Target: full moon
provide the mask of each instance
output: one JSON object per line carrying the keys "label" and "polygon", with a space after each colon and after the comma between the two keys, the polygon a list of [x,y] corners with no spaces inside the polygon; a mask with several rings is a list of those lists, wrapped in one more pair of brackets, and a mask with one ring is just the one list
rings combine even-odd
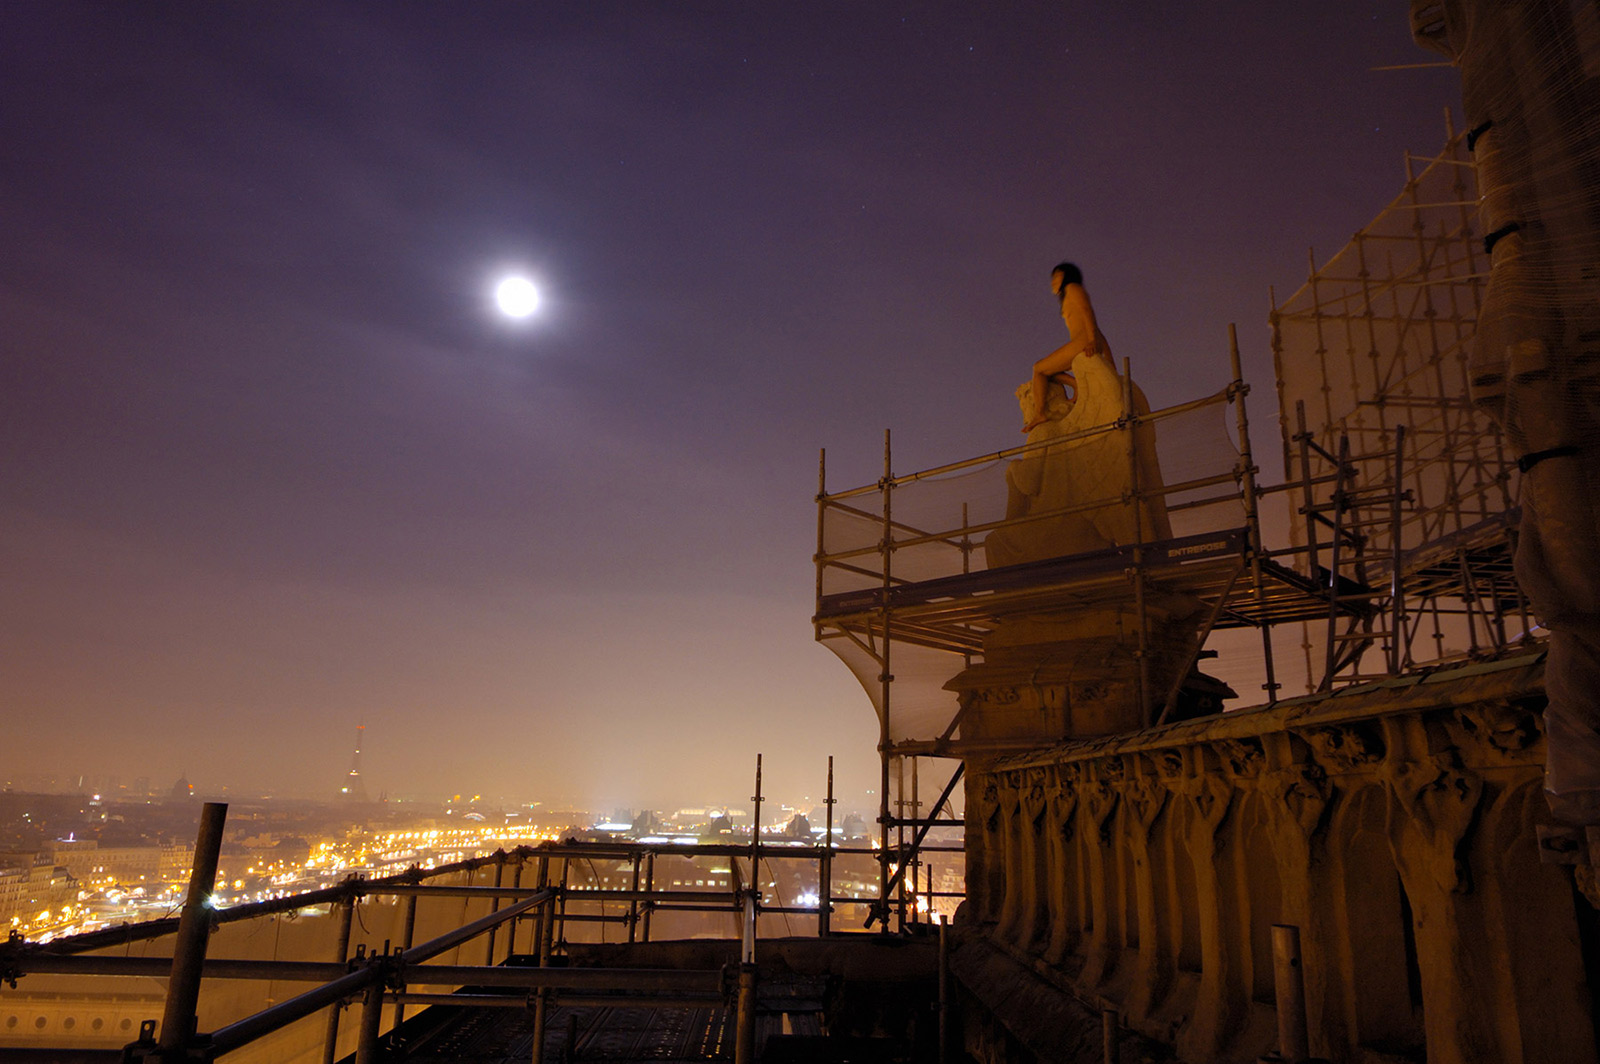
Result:
{"label": "full moon", "polygon": [[540,294],[534,284],[526,278],[512,275],[499,281],[495,289],[495,299],[500,312],[511,318],[525,318],[533,314],[538,308],[540,301]]}

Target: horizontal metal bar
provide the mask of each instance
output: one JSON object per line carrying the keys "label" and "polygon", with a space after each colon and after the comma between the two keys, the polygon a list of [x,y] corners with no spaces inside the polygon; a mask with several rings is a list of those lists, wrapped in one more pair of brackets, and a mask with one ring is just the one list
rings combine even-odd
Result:
{"label": "horizontal metal bar", "polygon": [[[842,848],[836,852],[843,854],[868,855],[876,856],[878,850],[871,848]],[[965,847],[936,847],[924,845],[920,849],[924,852],[936,852],[959,853],[965,852]],[[894,751],[898,753],[902,751],[908,753],[915,752],[908,749],[911,745],[923,745],[912,741],[906,741],[895,745]],[[835,900],[840,900],[836,895]]]}
{"label": "horizontal metal bar", "polygon": [[542,889],[534,886],[520,887],[470,886],[410,884],[396,884],[373,887],[364,887],[362,893],[375,896],[424,897],[449,897],[513,899],[527,898]]}
{"label": "horizontal metal bar", "polygon": [[[210,1043],[218,1054],[231,1051],[365,989],[386,974],[383,966],[372,966],[348,974],[329,983],[219,1029],[210,1036]],[[490,914],[402,953],[396,959],[401,968],[413,965],[425,968],[420,962],[454,947],[555,896],[555,891],[545,890],[503,909]]]}
{"label": "horizontal metal bar", "polygon": [[556,896],[556,890],[546,889],[503,909],[488,914],[461,927],[405,951],[401,956],[402,963],[409,965],[419,963],[448,950]]}
{"label": "horizontal metal bar", "polygon": [[[59,974],[166,978],[171,974],[172,960],[167,957],[127,957],[92,955],[53,956],[48,954],[23,954],[18,960],[19,974]],[[319,982],[331,981],[349,973],[349,966],[341,963],[229,959],[207,957],[202,974],[208,978]]]}
{"label": "horizontal metal bar", "polygon": [[407,986],[494,986],[536,989],[652,991],[663,990],[722,992],[723,976],[721,970],[648,969],[494,966],[419,965],[405,968],[402,976]]}
{"label": "horizontal metal bar", "polygon": [[533,1007],[527,995],[503,994],[464,994],[404,992],[385,994],[385,1002],[389,1004],[420,1005],[435,1005],[455,1007],[526,1009]]}
{"label": "horizontal metal bar", "polygon": [[721,995],[691,995],[685,994],[654,996],[632,995],[577,995],[558,993],[553,996],[554,1003],[571,1008],[600,1007],[655,1008],[724,1008],[727,1000]]}
{"label": "horizontal metal bar", "polygon": [[[1225,389],[1207,396],[1130,418],[1125,422],[1114,422],[1081,430],[1044,441],[1029,443],[933,468],[892,478],[889,482],[891,487],[898,487],[920,480],[947,474],[1017,456],[1033,450],[1044,450],[1111,432],[1124,431],[1131,426],[1155,424],[1165,419],[1211,405],[1218,405],[1230,402],[1229,390]],[[881,482],[834,493],[826,493],[818,497],[820,501],[829,501],[882,490]]]}
{"label": "horizontal metal bar", "polygon": [[[685,857],[728,856],[747,858],[750,853],[750,843],[734,844],[725,843],[707,844],[652,843],[574,842],[553,845],[535,852],[552,860],[575,860],[598,857],[631,858],[635,853]],[[817,860],[825,848],[815,843],[790,844],[778,838],[767,838],[762,841],[762,858]]]}
{"label": "horizontal metal bar", "polygon": [[[122,925],[56,939],[42,948],[57,955],[78,953],[162,937],[176,932],[180,917],[165,917],[159,919]],[[256,917],[271,915],[344,900],[355,892],[348,881],[339,885],[299,894],[215,910],[212,921],[217,925]]]}
{"label": "horizontal metal bar", "polygon": [[[677,970],[538,968],[491,966],[453,966],[421,964],[404,967],[400,976],[410,985],[496,985],[522,987],[565,987],[579,989],[652,989],[660,986],[684,988],[684,976],[691,976],[690,982],[703,982],[709,990],[717,988],[720,972],[688,973]],[[332,983],[353,974],[345,963],[305,962],[207,958],[204,975],[211,978]],[[31,958],[23,974],[60,974],[149,977],[162,978],[170,973],[170,958],[75,956]],[[763,912],[816,913],[816,908],[771,908]]]}
{"label": "horizontal metal bar", "polygon": [[727,905],[740,905],[739,897],[731,888],[727,891],[687,890],[642,890],[574,887],[569,885],[566,896],[568,903],[583,901],[695,901],[719,899],[727,899]]}
{"label": "horizontal metal bar", "polygon": [[[651,906],[656,913],[669,912],[735,913],[739,910],[726,905],[714,905],[675,903],[659,903]],[[571,919],[571,913],[567,917]]]}
{"label": "horizontal metal bar", "polygon": [[[549,1000],[553,1003],[571,1007],[685,1008],[724,1008],[725,1000],[721,994],[621,995],[581,995],[554,993]],[[518,995],[400,993],[386,995],[386,1002],[393,1004],[420,1005],[436,1005],[450,1007],[529,1009],[532,1005],[527,997]]]}
{"label": "horizontal metal bar", "polygon": [[[531,846],[520,846],[511,851],[480,856],[425,870],[415,866],[401,873],[374,880],[364,880],[353,877],[330,887],[217,909],[213,916],[213,923],[220,924],[287,912],[364,895],[387,893],[387,887],[419,883],[426,880],[468,871],[500,862],[515,863],[542,851]],[[63,937],[48,944],[48,950],[57,955],[75,953],[161,937],[176,932],[180,917],[168,917]]]}
{"label": "horizontal metal bar", "polygon": [[[638,969],[585,969],[416,965],[404,967],[401,974],[408,985],[487,986],[513,986],[525,988],[617,989],[624,990],[675,990],[698,989],[720,993],[724,984],[721,972]],[[201,1042],[219,1055],[233,1050],[359,992],[386,975],[383,966],[377,965],[361,969],[204,1036]]]}
{"label": "horizontal metal bar", "polygon": [[228,1025],[201,1039],[217,1056],[229,1052],[362,991],[384,976],[380,968],[368,967],[354,972]]}
{"label": "horizontal metal bar", "polygon": [[820,906],[778,906],[760,905],[757,911],[759,915],[817,915],[820,911]]}

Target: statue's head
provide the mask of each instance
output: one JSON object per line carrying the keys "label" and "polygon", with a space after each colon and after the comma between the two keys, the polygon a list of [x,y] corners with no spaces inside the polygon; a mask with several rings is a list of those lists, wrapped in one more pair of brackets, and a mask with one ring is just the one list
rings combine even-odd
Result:
{"label": "statue's head", "polygon": [[1083,275],[1080,269],[1074,264],[1070,262],[1062,262],[1053,268],[1051,275],[1051,292],[1060,300],[1064,298],[1067,286],[1072,284],[1083,285]]}

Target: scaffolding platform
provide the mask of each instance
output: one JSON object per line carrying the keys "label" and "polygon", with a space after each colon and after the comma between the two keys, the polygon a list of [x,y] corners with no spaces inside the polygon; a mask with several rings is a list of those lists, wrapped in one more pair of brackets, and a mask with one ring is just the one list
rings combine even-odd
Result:
{"label": "scaffolding platform", "polygon": [[[1135,547],[1126,546],[927,580],[825,595],[819,601],[814,621],[819,628],[832,628],[867,638],[881,629],[888,615],[894,640],[955,653],[981,654],[983,636],[1006,618],[1077,610],[1128,602],[1135,568],[1142,570],[1147,590],[1194,597],[1217,616],[1215,630],[1325,619],[1330,611],[1328,591],[1308,577],[1270,559],[1261,558],[1261,594],[1247,577],[1251,561],[1249,529],[1241,528],[1212,533],[1199,533]],[[1337,611],[1352,618],[1370,614],[1373,608],[1358,602],[1340,602]]]}

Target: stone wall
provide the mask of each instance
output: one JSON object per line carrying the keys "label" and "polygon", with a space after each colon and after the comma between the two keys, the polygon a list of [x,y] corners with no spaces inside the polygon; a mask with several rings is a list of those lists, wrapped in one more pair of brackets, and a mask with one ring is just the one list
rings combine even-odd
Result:
{"label": "stone wall", "polygon": [[[1173,1047],[1187,1061],[1251,1061],[1276,1044],[1270,925],[1287,922],[1301,929],[1312,1053],[1335,1062],[1595,1062],[1596,912],[1575,888],[1572,868],[1540,863],[1535,828],[1549,817],[1542,793],[1543,657],[1462,666],[1120,737],[1073,742],[967,765],[968,901],[959,920],[967,937],[1004,953],[1033,979],[1090,1005],[1116,1007],[1130,1028]],[[1037,1031],[1013,1030],[1022,1044],[1047,1044],[1056,1016],[1034,1009]]]}

